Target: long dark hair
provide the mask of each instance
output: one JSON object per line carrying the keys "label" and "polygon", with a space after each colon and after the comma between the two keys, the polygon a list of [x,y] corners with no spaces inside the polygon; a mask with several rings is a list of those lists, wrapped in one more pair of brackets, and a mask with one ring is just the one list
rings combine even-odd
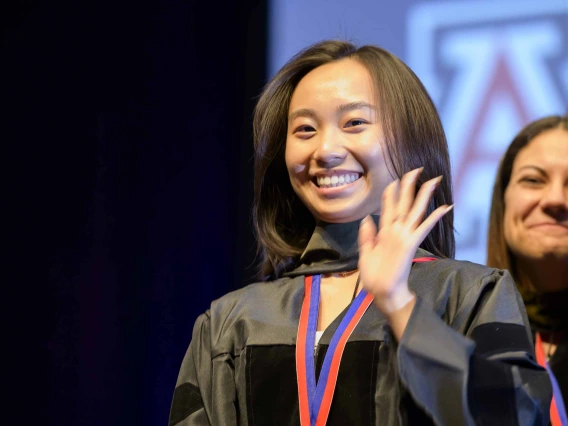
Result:
{"label": "long dark hair", "polygon": [[545,131],[557,128],[562,128],[568,130],[568,115],[562,116],[548,116],[528,124],[517,134],[507,149],[500,163],[496,178],[494,185],[490,213],[487,243],[487,265],[492,267],[509,270],[517,283],[520,283],[515,262],[515,257],[508,248],[504,235],[504,219],[505,205],[504,198],[505,192],[509,184],[514,162],[519,152],[533,140],[537,136]]}
{"label": "long dark hair", "polygon": [[[285,163],[285,151],[288,112],[291,98],[299,81],[312,70],[322,65],[346,58],[357,60],[367,68],[373,80],[380,110],[379,115],[385,134],[386,149],[393,175],[400,177],[410,170],[424,166],[418,185],[441,174],[443,179],[427,210],[427,215],[440,205],[452,203],[450,163],[446,139],[437,111],[426,90],[414,73],[396,56],[376,46],[365,46],[358,48],[351,43],[340,41],[324,41],[311,46],[295,55],[274,77],[267,85],[261,95],[256,107],[254,117],[255,169],[253,219],[258,241],[261,262],[259,274],[261,279],[275,278],[296,262],[306,246],[315,226],[314,218],[295,193],[291,185]],[[455,248],[453,228],[453,211],[444,216],[420,246],[439,257],[453,257]]]}

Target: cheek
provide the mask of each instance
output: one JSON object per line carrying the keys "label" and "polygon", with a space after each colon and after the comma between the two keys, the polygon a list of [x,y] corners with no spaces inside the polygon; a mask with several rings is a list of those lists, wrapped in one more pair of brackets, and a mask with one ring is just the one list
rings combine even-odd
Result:
{"label": "cheek", "polygon": [[370,192],[368,201],[372,203],[375,215],[381,213],[382,196],[385,189],[395,178],[391,174],[387,165],[380,142],[375,139],[365,150],[359,150],[359,160],[365,169],[366,169]]}
{"label": "cheek", "polygon": [[304,172],[306,168],[306,165],[304,164],[292,164],[290,168],[289,167],[290,172],[296,174],[300,174]]}
{"label": "cheek", "polygon": [[291,178],[295,176],[304,174],[307,170],[307,164],[305,160],[306,156],[301,148],[294,144],[287,141],[285,151],[285,161],[288,172]]}
{"label": "cheek", "polygon": [[367,170],[371,177],[376,190],[378,190],[381,194],[385,187],[396,179],[391,174],[384,155],[383,149],[379,141],[375,140],[370,144],[362,146],[362,148],[359,152],[360,161]]}
{"label": "cheek", "polygon": [[512,230],[515,219],[518,215],[515,210],[519,209],[517,195],[514,190],[509,187],[505,190],[504,199],[503,226],[504,237],[507,244],[511,243],[512,234]]}
{"label": "cheek", "polygon": [[534,212],[539,200],[538,192],[534,190],[525,190],[522,188],[509,187],[505,192],[504,201],[505,206],[504,209],[503,232],[505,241],[508,246],[515,248],[525,240],[524,225],[524,220]]}
{"label": "cheek", "polygon": [[295,151],[294,149],[288,141],[286,141],[285,152],[285,159],[286,167],[290,172],[293,167],[296,162],[297,163],[295,156]]}
{"label": "cheek", "polygon": [[504,215],[506,224],[509,221],[521,220],[528,216],[535,208],[539,202],[539,195],[537,191],[522,190],[518,188],[509,190],[507,190],[504,197],[505,207],[505,211]]}
{"label": "cheek", "polygon": [[512,241],[512,225],[513,221],[512,219],[510,210],[505,207],[504,213],[503,216],[503,233],[505,241],[507,245],[511,245]]}

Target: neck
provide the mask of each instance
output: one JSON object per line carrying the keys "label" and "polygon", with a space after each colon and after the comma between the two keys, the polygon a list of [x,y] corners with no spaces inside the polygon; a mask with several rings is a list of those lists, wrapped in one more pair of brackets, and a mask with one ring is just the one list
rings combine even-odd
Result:
{"label": "neck", "polygon": [[[310,275],[324,273],[324,274],[353,271],[357,269],[358,261],[358,235],[359,227],[361,220],[345,223],[329,223],[321,221],[317,222],[311,238],[300,259],[299,265],[294,269],[285,273],[284,276]],[[379,216],[372,216],[376,224],[378,224]]]}
{"label": "neck", "polygon": [[543,293],[555,292],[568,289],[568,259],[557,259],[553,259],[525,260],[518,263],[517,269],[519,280],[524,287],[534,292]]}

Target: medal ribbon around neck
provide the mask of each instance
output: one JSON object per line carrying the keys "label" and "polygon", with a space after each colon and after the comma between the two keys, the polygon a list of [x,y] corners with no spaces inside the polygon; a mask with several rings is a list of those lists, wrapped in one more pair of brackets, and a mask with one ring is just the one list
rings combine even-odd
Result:
{"label": "medal ribbon around neck", "polygon": [[[319,380],[316,384],[314,356],[314,348],[319,308],[321,275],[305,276],[305,292],[299,322],[296,349],[296,365],[298,385],[300,420],[302,426],[324,426],[327,422],[336,385],[340,363],[348,339],[373,300],[373,297],[363,289],[349,307],[345,316],[341,321],[332,338],[321,369]],[[429,257],[413,259],[413,263],[430,262],[438,259]]]}
{"label": "medal ribbon around neck", "polygon": [[558,383],[553,373],[548,364],[542,343],[542,339],[539,333],[536,334],[535,351],[538,364],[545,368],[549,374],[553,390],[553,396],[550,408],[550,421],[552,426],[568,426],[568,418],[564,403]]}

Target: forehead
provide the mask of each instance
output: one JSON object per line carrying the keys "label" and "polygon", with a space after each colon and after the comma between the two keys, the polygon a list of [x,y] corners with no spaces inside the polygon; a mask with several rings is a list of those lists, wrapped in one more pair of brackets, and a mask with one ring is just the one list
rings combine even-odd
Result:
{"label": "forehead", "polygon": [[562,170],[568,173],[568,131],[563,129],[558,128],[545,131],[538,135],[525,146],[518,154],[514,162],[513,169],[514,171],[526,165],[536,165],[546,170],[551,169]]}
{"label": "forehead", "polygon": [[306,103],[321,103],[322,106],[341,102],[351,102],[364,101],[374,105],[374,88],[372,79],[370,74],[366,67],[356,60],[350,59],[344,59],[339,61],[326,64],[316,68],[307,74],[298,84],[293,94],[290,105],[290,109],[307,106]]}

